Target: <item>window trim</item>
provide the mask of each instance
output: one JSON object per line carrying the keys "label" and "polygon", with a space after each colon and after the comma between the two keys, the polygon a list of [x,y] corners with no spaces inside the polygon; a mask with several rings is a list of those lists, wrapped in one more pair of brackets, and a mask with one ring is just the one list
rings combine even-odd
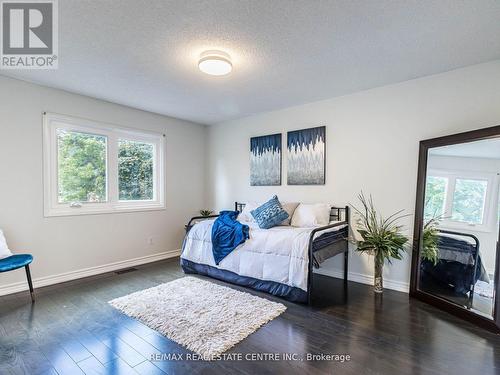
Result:
{"label": "window trim", "polygon": [[[160,210],[166,209],[165,199],[166,189],[165,173],[166,157],[165,134],[122,127],[111,124],[61,114],[44,112],[43,117],[43,177],[44,199],[44,217],[81,215]],[[90,134],[107,136],[106,187],[107,202],[82,202],[79,207],[74,207],[69,203],[58,203],[58,148],[56,131],[59,128]],[[136,200],[132,201],[120,201],[118,186],[118,142],[121,139],[150,143],[154,145],[155,154],[153,162],[154,194],[154,199],[145,201]]]}
{"label": "window trim", "polygon": [[472,231],[487,232],[492,232],[492,224],[490,218],[491,205],[495,195],[493,190],[495,189],[497,176],[494,172],[482,172],[468,171],[452,170],[430,169],[428,171],[428,176],[437,177],[442,177],[448,179],[445,194],[444,210],[445,214],[452,215],[453,204],[456,182],[457,179],[470,179],[474,180],[487,181],[487,184],[485,198],[483,204],[483,209],[482,224],[474,224],[448,219],[440,220],[439,223],[442,228],[453,229],[460,229]]}

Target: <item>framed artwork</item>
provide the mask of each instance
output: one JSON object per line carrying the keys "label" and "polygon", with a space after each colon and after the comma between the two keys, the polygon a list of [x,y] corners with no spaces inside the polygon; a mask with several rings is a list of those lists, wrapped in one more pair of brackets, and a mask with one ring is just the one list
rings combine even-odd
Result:
{"label": "framed artwork", "polygon": [[287,132],[287,181],[288,185],[325,185],[326,163],[326,126],[312,128]]}
{"label": "framed artwork", "polygon": [[250,138],[250,186],[274,186],[281,185],[282,144],[282,134],[278,134],[255,137]]}

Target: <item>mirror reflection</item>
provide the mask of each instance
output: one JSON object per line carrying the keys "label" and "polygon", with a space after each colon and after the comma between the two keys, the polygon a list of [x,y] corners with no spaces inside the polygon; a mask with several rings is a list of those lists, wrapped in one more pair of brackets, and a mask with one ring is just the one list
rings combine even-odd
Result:
{"label": "mirror reflection", "polygon": [[420,251],[420,266],[419,289],[438,296],[489,318],[493,318],[494,300],[494,277],[499,229],[500,139],[493,139],[429,149],[428,156],[425,195],[424,219]]}

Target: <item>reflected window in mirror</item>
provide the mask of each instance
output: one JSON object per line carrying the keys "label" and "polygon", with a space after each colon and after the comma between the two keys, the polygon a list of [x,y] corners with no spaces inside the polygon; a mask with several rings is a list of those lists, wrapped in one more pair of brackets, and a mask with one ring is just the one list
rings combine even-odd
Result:
{"label": "reflected window in mirror", "polygon": [[[426,183],[424,217],[426,219],[437,218],[443,226],[451,228],[462,228],[473,227],[477,230],[495,230],[495,220],[489,220],[488,212],[490,207],[495,208],[495,190],[499,188],[495,182],[498,173],[463,171],[450,169],[446,170],[429,169]],[[440,158],[436,158],[430,155],[429,160],[434,164],[440,164]],[[458,158],[454,163],[459,163]]]}

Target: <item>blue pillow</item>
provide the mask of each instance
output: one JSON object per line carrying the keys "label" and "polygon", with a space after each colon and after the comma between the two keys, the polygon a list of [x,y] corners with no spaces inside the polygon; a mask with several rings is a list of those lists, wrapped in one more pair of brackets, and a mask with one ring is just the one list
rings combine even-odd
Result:
{"label": "blue pillow", "polygon": [[258,224],[260,228],[264,229],[268,229],[278,225],[289,217],[288,213],[284,210],[276,195],[274,195],[271,199],[251,212],[251,214],[254,218]]}

